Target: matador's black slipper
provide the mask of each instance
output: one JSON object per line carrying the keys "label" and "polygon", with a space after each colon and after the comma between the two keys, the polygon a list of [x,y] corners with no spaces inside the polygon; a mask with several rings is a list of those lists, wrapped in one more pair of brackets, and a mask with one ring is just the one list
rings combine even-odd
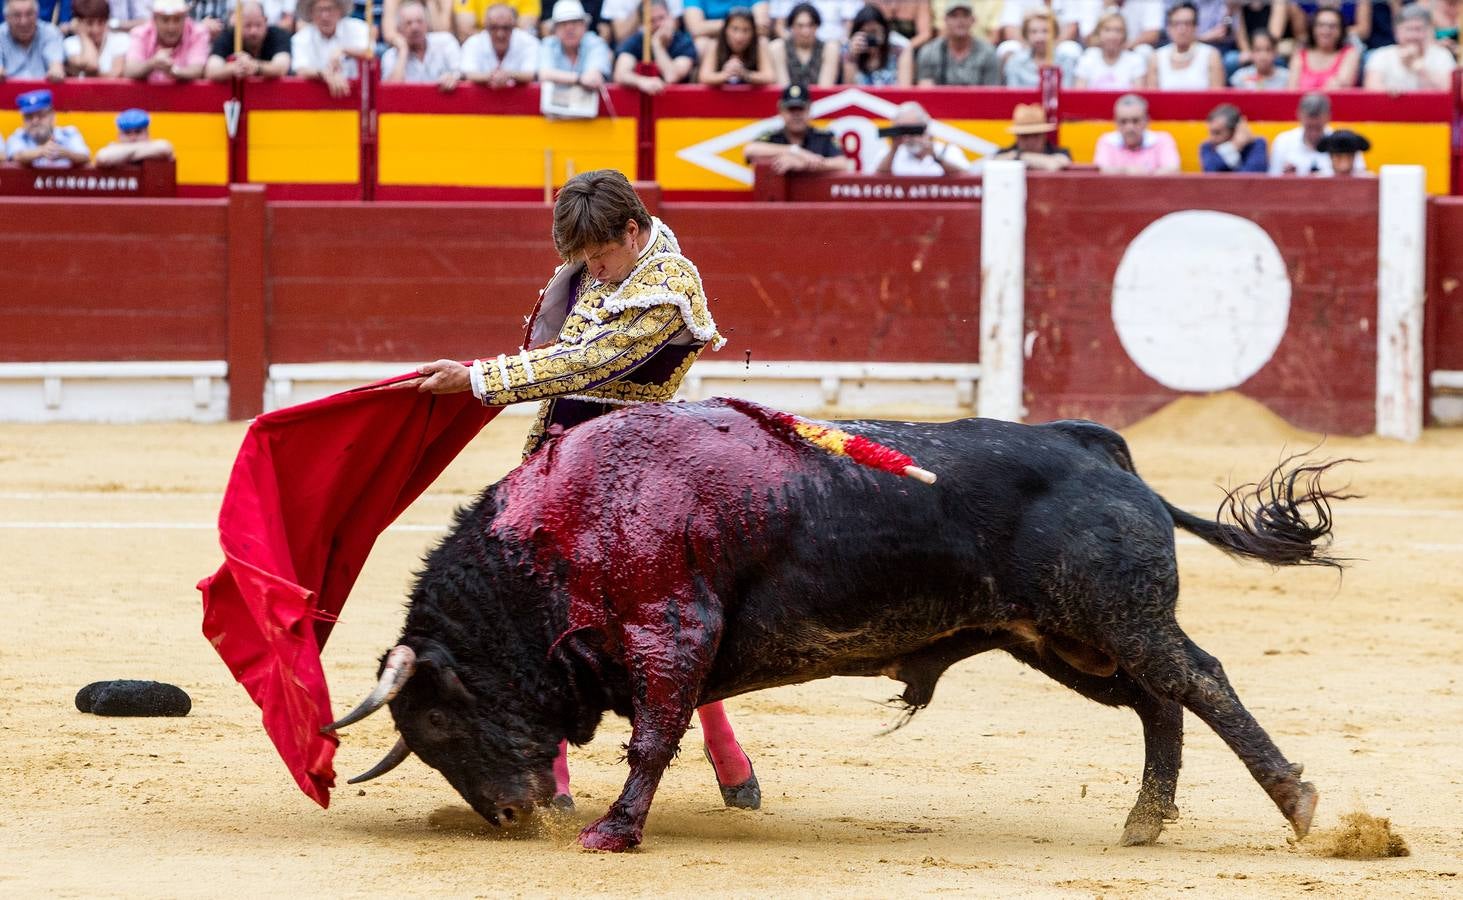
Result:
{"label": "matador's black slipper", "polygon": [[[749,757],[748,764],[751,773],[747,780],[739,784],[730,786],[721,783],[717,775],[718,784],[725,806],[750,810],[760,809],[761,797],[760,787]],[[715,766],[708,749],[703,743],[703,754],[715,771]]]}

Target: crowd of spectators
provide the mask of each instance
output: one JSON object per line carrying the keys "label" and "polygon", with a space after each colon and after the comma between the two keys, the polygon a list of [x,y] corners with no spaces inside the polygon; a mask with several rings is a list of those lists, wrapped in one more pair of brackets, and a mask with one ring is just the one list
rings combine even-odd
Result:
{"label": "crowd of spectators", "polygon": [[[156,82],[293,74],[321,80],[339,94],[370,50],[380,49],[384,81],[434,84],[449,91],[465,80],[494,88],[540,79],[595,89],[608,81],[655,93],[667,84],[944,85],[1035,86],[1041,66],[1055,65],[1067,86],[1117,90],[1291,89],[1328,91],[1356,87],[1392,93],[1448,89],[1458,64],[1459,0],[1146,0],[762,0],[656,0],[651,9],[649,66],[645,66],[640,0],[381,0],[369,25],[363,0],[218,0],[6,0],[0,35],[0,77],[59,80],[68,77],[125,77]],[[242,43],[235,40],[236,3],[242,3]]]}
{"label": "crowd of spectators", "polygon": [[[749,146],[748,159],[766,159],[781,171],[839,169],[846,163],[829,136],[809,125],[809,86],[1038,85],[1043,66],[1054,66],[1069,87],[1125,91],[1114,110],[1114,130],[1097,141],[1094,164],[1107,172],[1158,173],[1178,170],[1178,151],[1171,136],[1149,127],[1147,102],[1135,91],[1304,90],[1296,127],[1268,143],[1253,133],[1237,106],[1223,102],[1210,113],[1200,161],[1205,171],[1333,175],[1364,172],[1365,137],[1331,130],[1328,91],[1357,87],[1390,94],[1449,90],[1459,62],[1459,0],[1117,0],[763,0],[651,0],[648,28],[642,28],[641,0],[381,0],[370,24],[363,0],[196,0],[5,0],[0,36],[0,79],[122,78],[159,83],[291,75],[321,80],[336,96],[348,92],[362,60],[380,51],[383,81],[431,84],[449,92],[465,81],[493,89],[540,81],[595,90],[610,82],[655,95],[671,84],[782,85],[782,128]],[[924,107],[908,102],[898,109],[881,170],[897,174],[956,174],[970,166],[958,147],[930,140]],[[40,165],[79,164],[86,150],[75,130],[56,125],[48,98],[7,145],[7,158]],[[1042,168],[1065,168],[1071,155],[1048,141],[1049,128],[1038,107],[1017,107],[1010,130],[1016,141],[996,154]],[[136,143],[136,131],[123,129],[121,143]]]}

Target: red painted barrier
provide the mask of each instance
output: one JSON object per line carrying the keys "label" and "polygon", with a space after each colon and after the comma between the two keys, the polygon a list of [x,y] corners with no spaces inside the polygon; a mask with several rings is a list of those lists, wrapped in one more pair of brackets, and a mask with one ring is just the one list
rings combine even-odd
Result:
{"label": "red painted barrier", "polygon": [[[238,191],[231,201],[76,201],[0,200],[0,220],[26,224],[0,235],[0,281],[7,289],[0,311],[0,361],[229,360],[236,416],[257,412],[265,368],[271,363],[469,358],[516,347],[526,312],[556,261],[550,246],[550,212],[540,205],[265,202],[256,191]],[[1272,351],[1237,388],[1307,428],[1338,433],[1370,430],[1375,402],[1377,182],[1230,178],[1220,193],[1208,179],[1114,179],[1082,173],[1029,179],[1025,290],[1028,343],[1025,383],[1029,420],[1080,415],[1122,425],[1178,396],[1135,361],[1114,323],[1114,289],[1121,258],[1135,237],[1174,211],[1211,210],[1256,225],[1274,246],[1289,293],[1289,318]],[[847,204],[663,203],[661,211],[699,266],[729,347],[721,359],[958,363],[978,361],[980,289],[980,206],[976,204]],[[1439,199],[1431,206],[1429,368],[1463,370],[1463,200]],[[1172,301],[1181,311],[1188,295],[1176,283]]]}
{"label": "red painted barrier", "polygon": [[1428,306],[1431,318],[1428,344],[1431,352],[1427,371],[1438,369],[1463,372],[1463,198],[1433,198],[1430,207]]}
{"label": "red painted barrier", "polygon": [[[1290,312],[1285,334],[1267,363],[1237,387],[1300,426],[1324,432],[1363,433],[1371,431],[1375,412],[1377,236],[1377,182],[1369,180],[1335,180],[1320,191],[1306,181],[1230,176],[1223,192],[1213,190],[1210,182],[1184,178],[1116,178],[1097,175],[1074,175],[1061,178],[1031,177],[1028,181],[1026,308],[1029,353],[1025,377],[1028,417],[1033,420],[1087,416],[1119,427],[1155,410],[1180,395],[1143,371],[1124,346],[1114,325],[1114,285],[1119,263],[1130,243],[1158,218],[1179,211],[1212,209],[1256,222],[1279,249],[1290,285]],[[1177,329],[1167,338],[1180,343],[1198,336]],[[1180,308],[1187,299],[1176,282],[1171,302]]]}
{"label": "red painted barrier", "polygon": [[225,201],[136,200],[61,200],[6,198],[0,217],[8,226],[0,231],[0,281],[4,286],[4,300],[0,304],[0,360],[18,362],[152,360],[206,360],[223,358],[225,335],[225,295],[229,258],[225,234]]}

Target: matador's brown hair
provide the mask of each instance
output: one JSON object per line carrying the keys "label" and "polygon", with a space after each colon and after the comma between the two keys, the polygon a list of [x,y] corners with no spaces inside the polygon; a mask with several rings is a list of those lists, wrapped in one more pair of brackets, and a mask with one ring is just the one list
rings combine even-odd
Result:
{"label": "matador's brown hair", "polygon": [[569,261],[579,256],[588,248],[607,243],[622,241],[629,221],[633,220],[644,230],[651,225],[649,213],[625,176],[617,170],[603,169],[579,174],[568,181],[560,191],[554,206],[553,237],[556,250],[562,259]]}

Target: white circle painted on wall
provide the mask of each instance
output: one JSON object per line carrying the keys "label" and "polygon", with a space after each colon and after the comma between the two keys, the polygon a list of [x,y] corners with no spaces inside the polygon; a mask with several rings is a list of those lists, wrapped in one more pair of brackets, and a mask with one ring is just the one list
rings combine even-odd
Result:
{"label": "white circle painted on wall", "polygon": [[1268,362],[1284,337],[1290,308],[1291,285],[1281,252],[1263,228],[1248,219],[1217,211],[1195,210],[1167,214],[1148,225],[1127,247],[1113,281],[1112,319],[1126,353],[1145,374],[1172,390],[1198,392],[1226,390],[1244,383]]}

